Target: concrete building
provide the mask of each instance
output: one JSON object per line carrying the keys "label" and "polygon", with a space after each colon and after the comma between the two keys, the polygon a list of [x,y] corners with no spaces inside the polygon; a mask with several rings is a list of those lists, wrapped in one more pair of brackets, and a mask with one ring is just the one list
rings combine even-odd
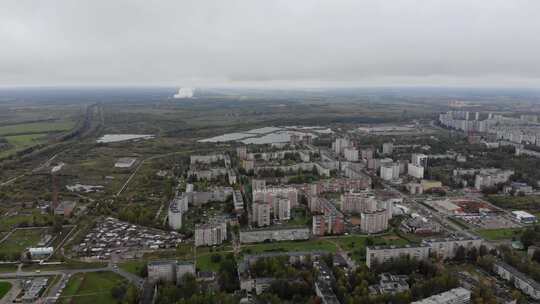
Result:
{"label": "concrete building", "polygon": [[135,163],[137,159],[135,158],[119,158],[116,162],[114,166],[116,168],[126,169],[132,167]]}
{"label": "concrete building", "polygon": [[344,156],[347,161],[355,162],[359,160],[359,151],[354,147],[348,147],[344,149]]}
{"label": "concrete building", "polygon": [[336,155],[340,155],[343,154],[345,148],[352,146],[348,138],[336,138],[333,144],[332,143],[332,148],[334,152]]}
{"label": "concrete building", "polygon": [[33,260],[40,260],[48,258],[49,256],[53,254],[54,250],[54,248],[52,247],[36,247],[34,248],[29,248],[28,251],[29,252],[32,259]]}
{"label": "concrete building", "polygon": [[344,217],[342,213],[338,211],[336,207],[329,202],[323,206],[323,215],[314,215],[312,221],[312,231],[313,235],[321,236],[326,235],[338,235],[344,233]]}
{"label": "concrete building", "polygon": [[418,179],[423,179],[424,177],[424,167],[415,165],[411,163],[409,163],[408,166],[408,171],[407,169],[408,175]]}
{"label": "concrete building", "polygon": [[148,281],[153,284],[159,282],[175,282],[176,276],[176,268],[175,270],[176,261],[152,261],[147,263]]}
{"label": "concrete building", "polygon": [[254,201],[252,205],[252,222],[257,225],[255,226],[261,227],[266,226],[270,226],[271,222],[270,220],[271,210],[271,204],[263,201]]}
{"label": "concrete building", "polygon": [[302,227],[300,228],[285,228],[263,229],[257,229],[240,231],[240,243],[255,243],[267,241],[285,241],[302,240],[306,240],[310,238],[310,232],[309,228]]}
{"label": "concrete building", "polygon": [[373,211],[377,210],[377,201],[375,197],[372,193],[368,192],[349,192],[341,195],[340,206],[341,211],[345,213],[357,213]]}
{"label": "concrete building", "polygon": [[390,163],[386,163],[381,165],[380,170],[380,177],[384,180],[388,181],[397,179],[399,178],[400,168],[399,163],[395,163],[394,162]]}
{"label": "concrete building", "polygon": [[177,230],[182,228],[182,222],[183,212],[180,206],[178,205],[176,200],[172,200],[170,204],[168,210],[168,223],[170,228],[174,230]]}
{"label": "concrete building", "polygon": [[361,212],[361,232],[370,234],[382,232],[388,229],[388,213],[386,209],[379,209],[379,210],[367,212]]}
{"label": "concrete building", "polygon": [[240,160],[246,160],[247,158],[247,147],[245,146],[241,146],[236,148],[237,155]]}
{"label": "concrete building", "polygon": [[291,217],[291,206],[290,201],[289,199],[285,199],[281,198],[283,199],[279,199],[278,204],[278,211],[277,218],[280,220],[289,220]]}
{"label": "concrete building", "polygon": [[366,253],[366,264],[369,268],[375,263],[383,263],[393,259],[396,259],[403,256],[406,256],[420,260],[428,259],[430,250],[429,246],[425,245],[414,245],[396,246],[390,245],[392,246],[368,246]]}
{"label": "concrete building", "polygon": [[411,302],[414,304],[463,304],[470,303],[471,293],[470,291],[462,287],[458,287],[450,290],[424,299],[419,301]]}
{"label": "concrete building", "polygon": [[63,216],[67,218],[71,217],[74,210],[77,204],[75,201],[63,201],[55,208],[54,213],[55,215],[59,215]]}
{"label": "concrete building", "polygon": [[483,240],[480,238],[467,238],[461,237],[459,238],[454,238],[432,239],[426,239],[422,241],[422,244],[429,246],[431,253],[436,255],[444,259],[450,259],[454,258],[459,247],[463,247],[468,250],[474,247],[478,250],[483,243]]}
{"label": "concrete building", "polygon": [[475,176],[475,187],[478,191],[486,187],[491,187],[501,183],[506,183],[509,179],[515,172],[512,170],[497,170],[490,172],[480,173]]}
{"label": "concrete building", "polygon": [[428,156],[424,154],[420,154],[414,153],[411,157],[411,163],[417,166],[420,166],[426,168],[427,166]]}
{"label": "concrete building", "polygon": [[361,158],[367,161],[373,159],[374,148],[362,148],[360,151]]}
{"label": "concrete building", "polygon": [[227,233],[227,225],[224,219],[218,218],[213,218],[209,223],[203,224],[199,224],[195,226],[195,246],[211,246],[218,245],[224,242],[228,238]]}
{"label": "concrete building", "polygon": [[262,179],[252,179],[252,191],[256,191],[265,189],[266,187],[266,180]]}
{"label": "concrete building", "polygon": [[500,261],[496,261],[493,266],[493,271],[502,278],[507,281],[512,282],[514,286],[535,300],[540,300],[540,284],[511,266],[505,263]]}
{"label": "concrete building", "polygon": [[408,189],[409,194],[414,195],[419,194],[423,194],[423,188],[421,184],[422,183],[411,182],[406,185],[407,191]]}
{"label": "concrete building", "polygon": [[242,213],[244,210],[244,202],[242,194],[239,190],[235,190],[233,193],[233,201],[235,212],[240,213]]}
{"label": "concrete building", "polygon": [[[276,200],[280,198],[285,198],[289,199],[290,203],[290,207],[292,208],[298,205],[298,189],[291,187],[270,187],[256,190],[254,189],[252,193],[253,197],[252,196],[253,201],[261,201],[272,204]],[[278,213],[275,210],[272,211],[276,214]]]}
{"label": "concrete building", "polygon": [[148,276],[148,281],[152,284],[159,282],[167,282],[176,283],[180,284],[184,275],[188,273],[195,275],[195,265],[190,262],[172,260],[168,261],[154,261],[148,262],[147,266]]}
{"label": "concrete building", "polygon": [[527,212],[518,210],[519,211],[512,211],[512,215],[519,221],[522,223],[527,224],[533,224],[537,222],[537,217]]}

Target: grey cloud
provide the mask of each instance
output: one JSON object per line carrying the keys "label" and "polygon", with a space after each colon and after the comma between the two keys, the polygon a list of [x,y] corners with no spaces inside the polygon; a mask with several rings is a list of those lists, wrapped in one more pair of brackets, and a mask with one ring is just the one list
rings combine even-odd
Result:
{"label": "grey cloud", "polygon": [[540,20],[536,15],[540,8],[540,2],[532,0],[446,0],[395,0],[389,1],[337,0],[333,1],[301,0],[153,1],[103,0],[81,1],[65,0],[47,1],[5,0],[0,3],[0,85],[39,84],[149,84],[198,85],[254,83],[342,83],[391,85],[398,84],[456,84],[535,85],[540,78],[540,42],[538,38]]}

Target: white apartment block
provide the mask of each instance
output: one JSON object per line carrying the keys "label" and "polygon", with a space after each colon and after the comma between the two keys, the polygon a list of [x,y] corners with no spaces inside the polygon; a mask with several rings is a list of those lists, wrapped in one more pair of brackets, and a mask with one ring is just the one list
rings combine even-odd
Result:
{"label": "white apartment block", "polygon": [[380,170],[380,177],[384,180],[388,181],[396,179],[400,178],[399,177],[400,168],[398,163],[391,162],[393,163],[385,163],[381,165]]}
{"label": "white apartment block", "polygon": [[351,144],[348,138],[336,138],[334,143],[332,144],[333,152],[334,150],[335,154],[340,155],[343,153],[345,148],[351,146]]}
{"label": "white apartment block", "polygon": [[291,218],[291,214],[290,209],[291,211],[290,200],[288,199],[279,199],[278,214],[277,218],[279,218],[279,220],[288,220]]}
{"label": "white apartment block", "polygon": [[291,207],[292,208],[298,205],[298,191],[296,188],[288,187],[270,187],[268,188],[253,190],[252,195],[253,201],[261,201],[272,204],[275,199],[280,197],[289,198]]}
{"label": "white apartment block", "polygon": [[513,267],[503,262],[498,261],[494,263],[493,268],[494,272],[504,279],[504,280],[513,282],[514,286],[535,300],[540,300],[540,284],[519,271]]}
{"label": "white apartment block", "polygon": [[256,224],[259,227],[268,226],[271,224],[270,219],[271,208],[269,203],[261,201],[254,201],[252,205],[252,222]]}
{"label": "white apartment block", "polygon": [[454,258],[459,247],[461,246],[468,250],[474,247],[474,248],[479,249],[483,242],[481,238],[445,238],[443,239],[427,239],[422,242],[422,244],[429,246],[431,253],[435,254],[440,257],[444,259],[449,259]]}
{"label": "white apartment block", "polygon": [[218,245],[222,243],[227,239],[227,226],[225,221],[221,219],[212,219],[209,223],[196,225],[195,230],[195,246],[209,246]]}
{"label": "white apartment block", "polygon": [[371,234],[382,232],[388,229],[388,223],[389,219],[387,209],[379,209],[379,210],[368,212],[361,212],[361,232]]}
{"label": "white apartment block", "polygon": [[366,256],[366,264],[369,268],[375,262],[379,263],[383,263],[393,259],[396,259],[400,257],[405,256],[419,260],[423,260],[428,258],[430,250],[429,246],[425,245],[406,245],[404,246],[371,246],[367,247]]}
{"label": "white apartment block", "polygon": [[408,175],[409,175],[418,179],[423,179],[424,177],[424,167],[415,165],[411,163],[409,163],[408,166]]}
{"label": "white apartment block", "polygon": [[377,201],[374,195],[368,192],[349,192],[341,195],[341,204],[340,208],[342,212],[349,213],[358,213],[377,210]]}
{"label": "white apartment block", "polygon": [[356,162],[359,160],[359,151],[354,147],[348,147],[344,149],[344,156],[347,161]]}

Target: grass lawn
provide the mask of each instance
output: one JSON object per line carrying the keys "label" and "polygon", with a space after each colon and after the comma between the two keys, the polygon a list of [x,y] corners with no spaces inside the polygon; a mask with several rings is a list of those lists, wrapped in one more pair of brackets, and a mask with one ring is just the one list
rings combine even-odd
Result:
{"label": "grass lawn", "polygon": [[[216,272],[219,271],[220,263],[221,261],[225,259],[226,255],[232,253],[226,252],[208,252],[210,253],[205,253],[197,256],[197,259],[196,264],[197,270],[204,271],[212,271]],[[214,255],[218,255],[222,258],[216,263],[212,261],[212,256]]]}
{"label": "grass lawn", "polygon": [[12,258],[21,254],[26,248],[34,246],[38,244],[42,237],[46,229],[40,228],[36,229],[21,229],[17,230],[8,237],[5,241],[0,244],[0,254],[6,255]]}
{"label": "grass lawn", "polygon": [[143,260],[134,260],[132,261],[128,261],[120,263],[118,265],[121,269],[130,273],[140,276],[141,274],[141,270],[146,267],[147,263],[147,261]]}
{"label": "grass lawn", "polygon": [[321,251],[336,252],[338,248],[334,243],[324,239],[317,240],[297,241],[274,242],[268,243],[250,244],[242,245],[242,253],[251,254],[267,252],[276,252],[299,251]]}
{"label": "grass lawn", "polygon": [[118,301],[111,296],[111,289],[115,286],[125,281],[125,279],[118,275],[112,272],[93,272],[91,273],[79,273],[72,276],[66,286],[59,299],[59,303],[64,303],[93,304],[97,303],[102,304],[114,304]]}
{"label": "grass lawn", "polygon": [[6,216],[1,218],[0,223],[0,231],[11,231],[13,226],[17,225],[21,223],[31,223],[32,219],[32,215],[16,215],[12,216]]}
{"label": "grass lawn", "polygon": [[475,231],[481,236],[486,239],[495,241],[496,240],[500,240],[511,239],[514,237],[519,237],[523,229],[521,228],[505,228],[501,229],[479,229]]}
{"label": "grass lawn", "polygon": [[13,285],[9,282],[2,282],[4,281],[0,282],[0,300],[11,290],[12,286]]}
{"label": "grass lawn", "polygon": [[25,135],[6,136],[5,138],[11,146],[11,147],[6,150],[0,151],[0,157],[5,157],[16,152],[44,142],[46,139],[46,134],[27,134]]}

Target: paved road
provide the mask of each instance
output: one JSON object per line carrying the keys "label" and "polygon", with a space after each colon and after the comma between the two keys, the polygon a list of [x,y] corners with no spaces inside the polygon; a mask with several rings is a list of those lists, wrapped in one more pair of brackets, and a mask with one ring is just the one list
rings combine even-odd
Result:
{"label": "paved road", "polygon": [[50,288],[47,296],[43,299],[50,303],[58,292],[59,294],[67,283],[67,282],[72,275],[78,273],[86,273],[108,271],[114,272],[123,277],[140,289],[144,283],[144,279],[138,276],[123,270],[111,263],[107,267],[87,269],[69,269],[45,271],[36,272],[34,271],[20,271],[9,273],[0,273],[0,279],[6,279],[23,278],[39,276],[61,276],[61,279]]}

